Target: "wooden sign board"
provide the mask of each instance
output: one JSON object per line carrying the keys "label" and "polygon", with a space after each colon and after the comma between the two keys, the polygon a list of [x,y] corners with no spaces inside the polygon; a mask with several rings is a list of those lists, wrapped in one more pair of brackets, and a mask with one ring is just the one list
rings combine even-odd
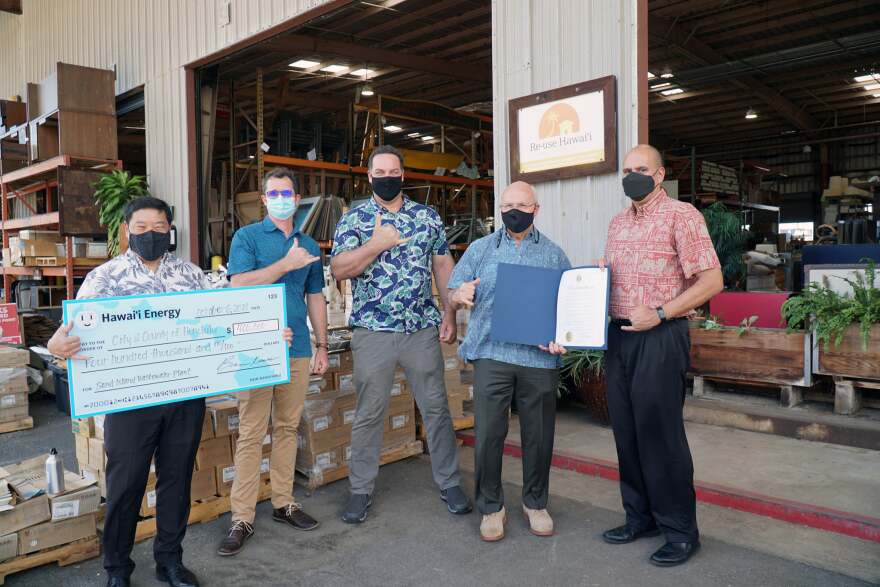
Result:
{"label": "wooden sign board", "polygon": [[95,190],[94,185],[102,175],[99,171],[76,169],[63,167],[58,169],[59,183],[58,188],[59,210],[59,224],[61,234],[67,236],[98,236],[105,235],[106,231],[99,223],[99,209],[96,203],[94,195]]}

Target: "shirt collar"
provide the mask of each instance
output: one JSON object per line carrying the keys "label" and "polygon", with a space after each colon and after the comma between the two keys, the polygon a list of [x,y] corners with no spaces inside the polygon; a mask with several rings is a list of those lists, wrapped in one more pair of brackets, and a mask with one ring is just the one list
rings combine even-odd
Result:
{"label": "shirt collar", "polygon": [[631,214],[637,218],[643,217],[654,212],[664,203],[669,199],[665,188],[661,188],[658,193],[647,203],[643,206],[636,206],[635,203],[631,204],[630,209]]}
{"label": "shirt collar", "polygon": [[[525,238],[524,241],[528,240],[536,244],[540,243],[540,233],[536,227],[532,225],[532,229],[529,233]],[[514,242],[506,228],[503,227],[499,230],[502,234],[501,238],[506,242]]]}
{"label": "shirt collar", "polygon": [[397,214],[405,211],[409,211],[413,206],[414,202],[406,196],[403,196],[401,209],[396,212],[392,212],[382,204],[381,204],[376,201],[376,197],[371,195],[368,206],[372,206],[370,210],[372,213],[393,214]]}
{"label": "shirt collar", "polygon": [[[125,258],[129,263],[146,271],[151,272],[143,262],[142,258],[129,247],[124,254]],[[161,258],[156,271],[158,273],[159,270],[168,263],[172,261],[174,258],[172,254],[166,251]]]}
{"label": "shirt collar", "polygon": [[[272,221],[268,215],[264,217],[264,218],[261,224],[264,232],[270,233],[276,230],[281,231]],[[294,230],[291,236],[300,235],[300,231],[294,226]]]}

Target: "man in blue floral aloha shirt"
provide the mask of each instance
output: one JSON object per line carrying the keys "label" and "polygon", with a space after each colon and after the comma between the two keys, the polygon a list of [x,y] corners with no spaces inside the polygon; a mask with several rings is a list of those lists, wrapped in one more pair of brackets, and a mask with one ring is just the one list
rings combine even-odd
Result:
{"label": "man in blue floral aloha shirt", "polygon": [[[357,405],[351,440],[350,473],[351,495],[343,514],[344,522],[359,523],[366,519],[378,471],[386,415],[397,365],[402,366],[426,426],[434,479],[450,512],[462,515],[471,511],[472,505],[460,487],[457,447],[448,406],[444,380],[444,362],[439,342],[452,343],[456,338],[455,314],[446,299],[448,283],[454,264],[449,254],[443,222],[435,210],[404,197],[402,190],[404,167],[401,153],[389,145],[375,148],[370,155],[368,176],[374,193],[370,201],[347,212],[337,224],[331,266],[336,279],[352,279],[353,307],[350,323],[353,329],[352,347]],[[445,309],[442,315],[434,303],[432,293],[432,271]]]}

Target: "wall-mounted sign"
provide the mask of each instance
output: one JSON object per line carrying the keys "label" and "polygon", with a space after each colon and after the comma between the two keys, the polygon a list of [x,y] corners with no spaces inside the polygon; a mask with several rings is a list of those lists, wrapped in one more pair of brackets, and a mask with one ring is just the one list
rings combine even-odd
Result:
{"label": "wall-mounted sign", "polygon": [[512,180],[538,182],[613,172],[617,170],[616,77],[608,76],[602,78],[509,100],[510,163]]}

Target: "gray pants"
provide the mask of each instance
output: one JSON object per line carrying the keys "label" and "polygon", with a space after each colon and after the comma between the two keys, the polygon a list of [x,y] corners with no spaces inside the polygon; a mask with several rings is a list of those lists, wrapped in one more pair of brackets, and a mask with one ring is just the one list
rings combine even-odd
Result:
{"label": "gray pants", "polygon": [[412,334],[388,332],[375,332],[360,328],[354,330],[351,345],[354,363],[354,379],[357,395],[357,406],[352,431],[349,480],[353,494],[372,494],[378,472],[384,425],[396,368],[399,363],[406,373],[407,380],[426,427],[434,481],[443,490],[460,484],[458,461],[458,450],[449,410],[444,380],[444,364],[437,327],[431,327]]}

